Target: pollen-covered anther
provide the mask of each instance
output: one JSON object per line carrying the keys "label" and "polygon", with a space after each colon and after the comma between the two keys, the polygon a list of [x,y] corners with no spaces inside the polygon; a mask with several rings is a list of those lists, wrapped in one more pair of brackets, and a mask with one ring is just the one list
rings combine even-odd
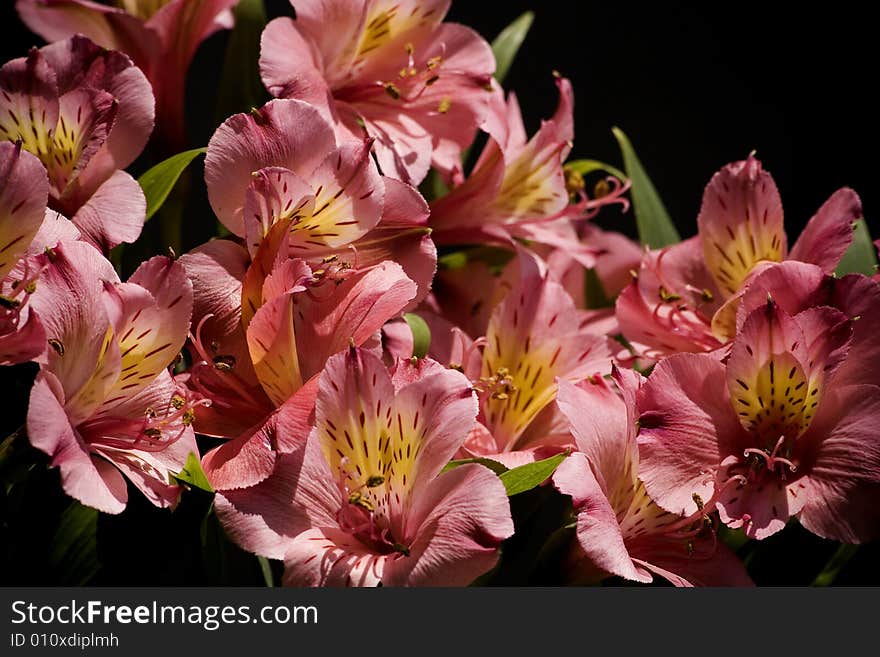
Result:
{"label": "pollen-covered anther", "polygon": [[491,376],[485,377],[481,377],[474,387],[477,392],[488,393],[491,399],[502,401],[509,399],[510,395],[516,392],[518,388],[514,383],[509,371],[508,367],[501,367]]}
{"label": "pollen-covered anther", "polygon": [[604,179],[597,182],[594,187],[593,193],[594,198],[599,199],[603,198],[609,195],[612,191],[611,185]]}
{"label": "pollen-covered anther", "polygon": [[586,188],[586,184],[582,174],[579,171],[569,168],[564,169],[566,190],[573,199],[575,197]]}
{"label": "pollen-covered anther", "polygon": [[234,356],[230,355],[218,355],[213,357],[212,361],[215,369],[224,372],[230,371],[235,367],[236,361]]}
{"label": "pollen-covered anther", "polygon": [[374,504],[359,491],[353,491],[348,498],[348,503],[350,504],[371,512],[374,510]]}
{"label": "pollen-covered anther", "polygon": [[448,97],[443,97],[438,104],[437,111],[442,114],[446,114],[451,109],[452,105],[452,100]]}
{"label": "pollen-covered anther", "polygon": [[668,303],[681,300],[681,296],[677,294],[669,292],[665,287],[661,285],[658,290],[659,297],[664,303]]}
{"label": "pollen-covered anther", "polygon": [[381,475],[371,475],[366,482],[366,488],[374,488],[381,485],[385,482],[385,477]]}
{"label": "pollen-covered anther", "polygon": [[393,99],[397,100],[401,98],[401,93],[399,88],[395,84],[391,83],[386,83],[384,86],[386,93]]}

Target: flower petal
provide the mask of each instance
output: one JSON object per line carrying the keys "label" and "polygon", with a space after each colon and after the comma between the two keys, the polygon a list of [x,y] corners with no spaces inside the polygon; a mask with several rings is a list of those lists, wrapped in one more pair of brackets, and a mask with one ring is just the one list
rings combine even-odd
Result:
{"label": "flower petal", "polygon": [[714,278],[725,295],[732,295],[739,290],[754,265],[763,260],[778,262],[786,256],[786,236],[784,231],[782,204],[776,185],[769,173],[763,170],[760,162],[752,156],[746,160],[729,164],[714,175],[705,190],[698,220],[699,231],[706,263]]}

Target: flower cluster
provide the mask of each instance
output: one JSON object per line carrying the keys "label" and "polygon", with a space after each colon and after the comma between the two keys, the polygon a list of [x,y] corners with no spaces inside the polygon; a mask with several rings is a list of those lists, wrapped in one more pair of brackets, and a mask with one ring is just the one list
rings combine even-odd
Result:
{"label": "flower cluster", "polygon": [[[855,191],[841,188],[821,207],[789,250],[777,185],[754,156],[723,166],[704,190],[696,237],[657,250],[599,228],[589,220],[610,204],[628,210],[631,180],[609,174],[591,190],[578,168],[565,164],[574,142],[573,85],[557,73],[558,110],[529,138],[517,102],[493,77],[496,60],[490,45],[468,27],[444,21],[450,1],[295,0],[295,18],[276,18],[263,29],[259,69],[271,101],[223,121],[207,144],[203,176],[211,209],[225,233],[186,253],[150,257],[122,283],[110,250],[139,239],[146,215],[145,193],[127,169],[148,145],[173,152],[183,145],[184,74],[201,40],[230,23],[233,1],[127,0],[102,5],[84,0],[17,0],[25,24],[52,43],[0,68],[0,364],[37,363],[24,430],[31,445],[47,455],[69,497],[105,513],[123,513],[132,486],[156,506],[176,508],[193,453],[215,493],[214,509],[228,536],[246,551],[283,562],[286,585],[468,585],[490,571],[520,527],[508,497],[524,479],[569,501],[557,566],[568,582],[597,582],[613,576],[645,584],[658,576],[676,585],[749,585],[744,565],[718,535],[723,526],[759,541],[781,530],[791,517],[820,537],[853,544],[880,537],[880,381],[878,377],[880,282],[864,274],[834,275],[863,211]],[[598,285],[610,305],[590,305],[585,288]],[[485,144],[471,166],[467,153],[480,133]]]}

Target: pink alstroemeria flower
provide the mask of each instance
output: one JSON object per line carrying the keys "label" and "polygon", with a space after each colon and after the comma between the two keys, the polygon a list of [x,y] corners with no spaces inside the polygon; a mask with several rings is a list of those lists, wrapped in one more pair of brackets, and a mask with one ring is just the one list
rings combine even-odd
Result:
{"label": "pink alstroemeria flower", "polygon": [[496,564],[500,543],[514,532],[505,489],[493,472],[475,463],[440,473],[459,448],[475,418],[478,406],[469,381],[463,375],[425,359],[414,365],[399,362],[392,376],[378,357],[355,348],[331,357],[319,380],[314,429],[302,449],[281,458],[273,476],[255,488],[218,494],[215,508],[227,532],[242,548],[285,561],[284,584],[299,586],[465,586]]}
{"label": "pink alstroemeria flower", "polygon": [[701,508],[687,518],[663,510],[651,500],[639,478],[639,455],[636,441],[637,427],[636,394],[644,379],[633,370],[614,370],[614,376],[622,398],[601,378],[575,385],[560,380],[557,404],[570,424],[578,451],[564,460],[553,476],[554,485],[564,494],[571,495],[577,517],[577,548],[570,559],[576,578],[586,581],[596,581],[612,575],[643,583],[652,581],[652,572],[679,586],[710,585],[744,586],[752,584],[741,563],[731,551],[718,542],[706,511]]}
{"label": "pink alstroemeria flower", "polygon": [[383,173],[415,186],[422,182],[431,165],[450,176],[461,175],[461,151],[470,144],[489,109],[495,61],[489,45],[475,31],[461,25],[442,22],[451,0],[391,2],[387,0],[294,0],[296,20],[284,17],[271,21],[263,32],[260,68],[264,84],[274,97],[302,99],[318,107],[326,118],[333,121],[340,137],[351,139],[367,135],[375,140],[374,149]]}
{"label": "pink alstroemeria flower", "polygon": [[747,314],[725,365],[709,354],[678,354],[661,361],[639,393],[641,477],[650,496],[662,507],[674,513],[694,513],[696,499],[718,507],[722,521],[733,527],[742,527],[748,536],[762,539],[780,530],[791,516],[796,516],[804,527],[822,537],[853,543],[870,540],[880,535],[880,509],[874,502],[880,492],[880,444],[875,427],[880,415],[880,387],[860,382],[859,371],[846,366],[852,361],[859,363],[869,355],[852,342],[852,319],[830,306],[812,306],[791,316],[766,296],[763,304]]}
{"label": "pink alstroemeria flower", "polygon": [[628,340],[649,346],[646,355],[656,358],[673,353],[712,351],[733,339],[736,310],[740,295],[752,276],[769,263],[792,260],[816,264],[829,274],[833,271],[852,240],[852,223],[862,215],[860,199],[852,189],[843,188],[834,193],[810,220],[793,248],[789,252],[783,225],[783,210],[778,190],[772,177],[753,155],[745,160],[729,164],[716,173],[706,187],[698,220],[699,235],[682,243],[646,254],[637,278],[618,298],[616,309],[620,326]]}
{"label": "pink alstroemeria flower", "polygon": [[47,347],[42,323],[37,315],[31,311],[29,299],[36,287],[39,270],[35,263],[27,258],[28,251],[44,219],[48,194],[48,180],[44,168],[36,157],[21,149],[21,144],[0,143],[0,365],[9,365],[29,361],[40,355]]}
{"label": "pink alstroemeria flower", "polygon": [[[209,198],[218,218],[235,234],[245,239],[250,256],[257,258],[257,250],[273,226],[280,222],[288,223],[287,252],[290,258],[334,258],[357,268],[395,260],[419,286],[419,300],[427,294],[436,268],[436,251],[426,224],[428,209],[420,194],[408,185],[380,175],[370,155],[370,142],[348,141],[338,144],[331,124],[312,106],[299,100],[275,100],[248,114],[239,114],[227,119],[210,140],[205,166]],[[261,256],[267,262],[272,262],[276,256],[274,249]]]}
{"label": "pink alstroemeria flower", "polygon": [[[552,119],[543,122],[537,133],[528,140],[516,98],[511,92],[506,106],[499,100],[485,126],[490,138],[472,172],[465,181],[432,203],[430,224],[434,230],[433,237],[438,244],[490,243],[510,247],[515,237],[566,249],[586,267],[595,265],[595,250],[588,244],[582,244],[568,219],[587,215],[590,202],[584,198],[572,206],[563,163],[571,149],[574,135],[573,116],[573,92],[568,79],[556,77],[560,98],[558,108]],[[600,201],[606,204],[617,196],[610,194]]]}
{"label": "pink alstroemeria flower", "polygon": [[84,504],[108,513],[121,513],[127,502],[126,476],[156,506],[174,506],[180,489],[171,482],[169,474],[181,470],[190,451],[198,453],[191,425],[197,402],[174,382],[167,368],[179,354],[188,330],[192,305],[192,288],[181,265],[166,257],[156,257],[142,264],[126,283],[120,283],[111,265],[93,248],[81,242],[62,242],[46,253],[47,263],[30,304],[40,316],[49,345],[30,396],[26,430],[32,445],[50,456],[52,465],[60,468],[62,485],[66,493]]}
{"label": "pink alstroemeria flower", "polygon": [[[480,392],[481,408],[478,431],[473,434],[464,447],[476,455],[502,455],[509,452],[529,450],[548,445],[564,446],[570,443],[567,430],[561,434],[551,427],[556,427],[552,405],[559,380],[577,382],[591,376],[607,374],[610,370],[611,358],[606,338],[583,328],[583,317],[561,285],[551,278],[543,261],[521,248],[518,257],[518,277],[504,298],[493,310],[485,337],[475,342],[471,349],[483,346],[482,359],[479,371],[466,370]],[[470,354],[465,353],[461,365],[470,365]]]}
{"label": "pink alstroemeria flower", "polygon": [[[358,269],[286,258],[286,251],[266,275],[258,271],[263,264],[259,259],[248,267],[247,251],[231,241],[213,241],[180,258],[195,287],[194,333],[190,347],[196,362],[186,376],[188,386],[212,402],[211,408],[198,415],[196,429],[201,433],[232,439],[204,456],[203,465],[215,488],[240,488],[254,484],[271,474],[277,451],[287,451],[290,447],[267,439],[267,417],[289,402],[307,412],[316,392],[313,380],[330,356],[346,348],[352,340],[358,346],[373,340],[384,323],[401,312],[415,298],[417,287],[397,263],[389,261]],[[249,288],[241,283],[257,277],[260,284]]]}
{"label": "pink alstroemeria flower", "polygon": [[46,168],[49,178],[49,206],[72,220],[86,241],[105,251],[122,242],[132,242],[139,236],[145,217],[146,203],[140,185],[123,170],[139,155],[147,141],[153,126],[153,98],[148,81],[124,54],[100,48],[84,37],[77,36],[30,52],[27,57],[10,61],[0,68],[0,138],[14,142],[21,141],[23,148],[37,156]]}
{"label": "pink alstroemeria flower", "polygon": [[156,102],[157,137],[161,148],[171,155],[186,147],[184,112],[185,80],[190,62],[202,41],[215,32],[232,26],[231,8],[237,0],[120,0],[103,4],[89,0],[17,0],[16,8],[23,21],[30,29],[52,43],[79,33],[105,48],[122,52],[129,56],[149,79]]}

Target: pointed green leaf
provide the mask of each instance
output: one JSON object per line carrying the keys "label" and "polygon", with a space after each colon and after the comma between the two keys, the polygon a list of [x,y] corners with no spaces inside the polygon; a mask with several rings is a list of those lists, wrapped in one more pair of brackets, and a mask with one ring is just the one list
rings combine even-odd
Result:
{"label": "pointed green leaf", "polygon": [[819,574],[815,578],[810,586],[822,587],[832,585],[842,568],[855,556],[859,549],[860,545],[842,544],[840,546]]}
{"label": "pointed green leaf", "polygon": [[413,356],[417,358],[423,358],[427,355],[431,340],[431,334],[430,329],[425,321],[419,316],[413,313],[406,313],[403,318],[407,323],[413,335]]}
{"label": "pointed green leaf", "polygon": [[496,62],[495,78],[500,84],[504,80],[516,55],[534,20],[534,12],[528,11],[520,16],[504,29],[495,39],[492,43],[492,50],[495,56]]}
{"label": "pointed green leaf", "polygon": [[100,568],[97,551],[97,525],[99,512],[95,509],[73,501],[61,515],[60,522],[53,538],[49,556],[49,563],[53,571],[58,573],[58,584],[66,586],[80,586],[88,583],[97,573]]}
{"label": "pointed green leaf", "polygon": [[585,269],[584,274],[585,278],[584,285],[585,308],[591,309],[614,308],[614,301],[607,296],[601,280],[595,269]]}
{"label": "pointed green leaf", "polygon": [[836,276],[841,276],[852,273],[859,273],[871,276],[876,273],[877,262],[876,250],[871,240],[865,220],[861,218],[854,223],[853,242],[843,256],[835,272]]}
{"label": "pointed green leaf", "polygon": [[627,180],[627,175],[614,166],[597,160],[584,159],[574,160],[565,163],[563,167],[567,170],[573,170],[583,175],[587,175],[599,171],[604,171],[623,181]]}
{"label": "pointed green leaf", "polygon": [[144,193],[147,203],[146,220],[150,219],[163,205],[177,182],[182,173],[197,156],[206,152],[206,148],[198,148],[179,153],[161,162],[142,174],[138,181]]}
{"label": "pointed green leaf", "polygon": [[270,561],[265,557],[257,555],[258,561],[264,581],[267,587],[275,587],[274,578]]}
{"label": "pointed green leaf", "polygon": [[654,248],[659,248],[682,241],[661,199],[626,135],[616,126],[612,131],[619,144],[623,157],[627,176],[631,181],[631,195],[640,239],[642,243]]}
{"label": "pointed green leaf", "polygon": [[177,480],[181,482],[210,493],[215,492],[201,466],[200,461],[198,457],[194,452],[190,452],[188,456],[183,469],[174,476]]}
{"label": "pointed green leaf", "polygon": [[499,477],[504,485],[508,495],[511,496],[528,491],[542,484],[554,473],[557,468],[568,455],[568,453],[561,453],[549,458],[517,467],[500,474]]}
{"label": "pointed green leaf", "polygon": [[260,38],[267,21],[266,12],[263,0],[239,0],[234,9],[234,27],[230,34],[225,56],[219,88],[215,123],[218,125],[231,115],[247,111],[252,107],[260,107],[268,100],[268,96],[262,84],[259,71]]}
{"label": "pointed green leaf", "polygon": [[474,458],[470,458],[450,461],[443,469],[441,472],[445,472],[460,466],[468,464],[475,463],[482,465],[488,468],[498,475],[508,471],[508,468],[499,462],[487,458],[478,457]]}

